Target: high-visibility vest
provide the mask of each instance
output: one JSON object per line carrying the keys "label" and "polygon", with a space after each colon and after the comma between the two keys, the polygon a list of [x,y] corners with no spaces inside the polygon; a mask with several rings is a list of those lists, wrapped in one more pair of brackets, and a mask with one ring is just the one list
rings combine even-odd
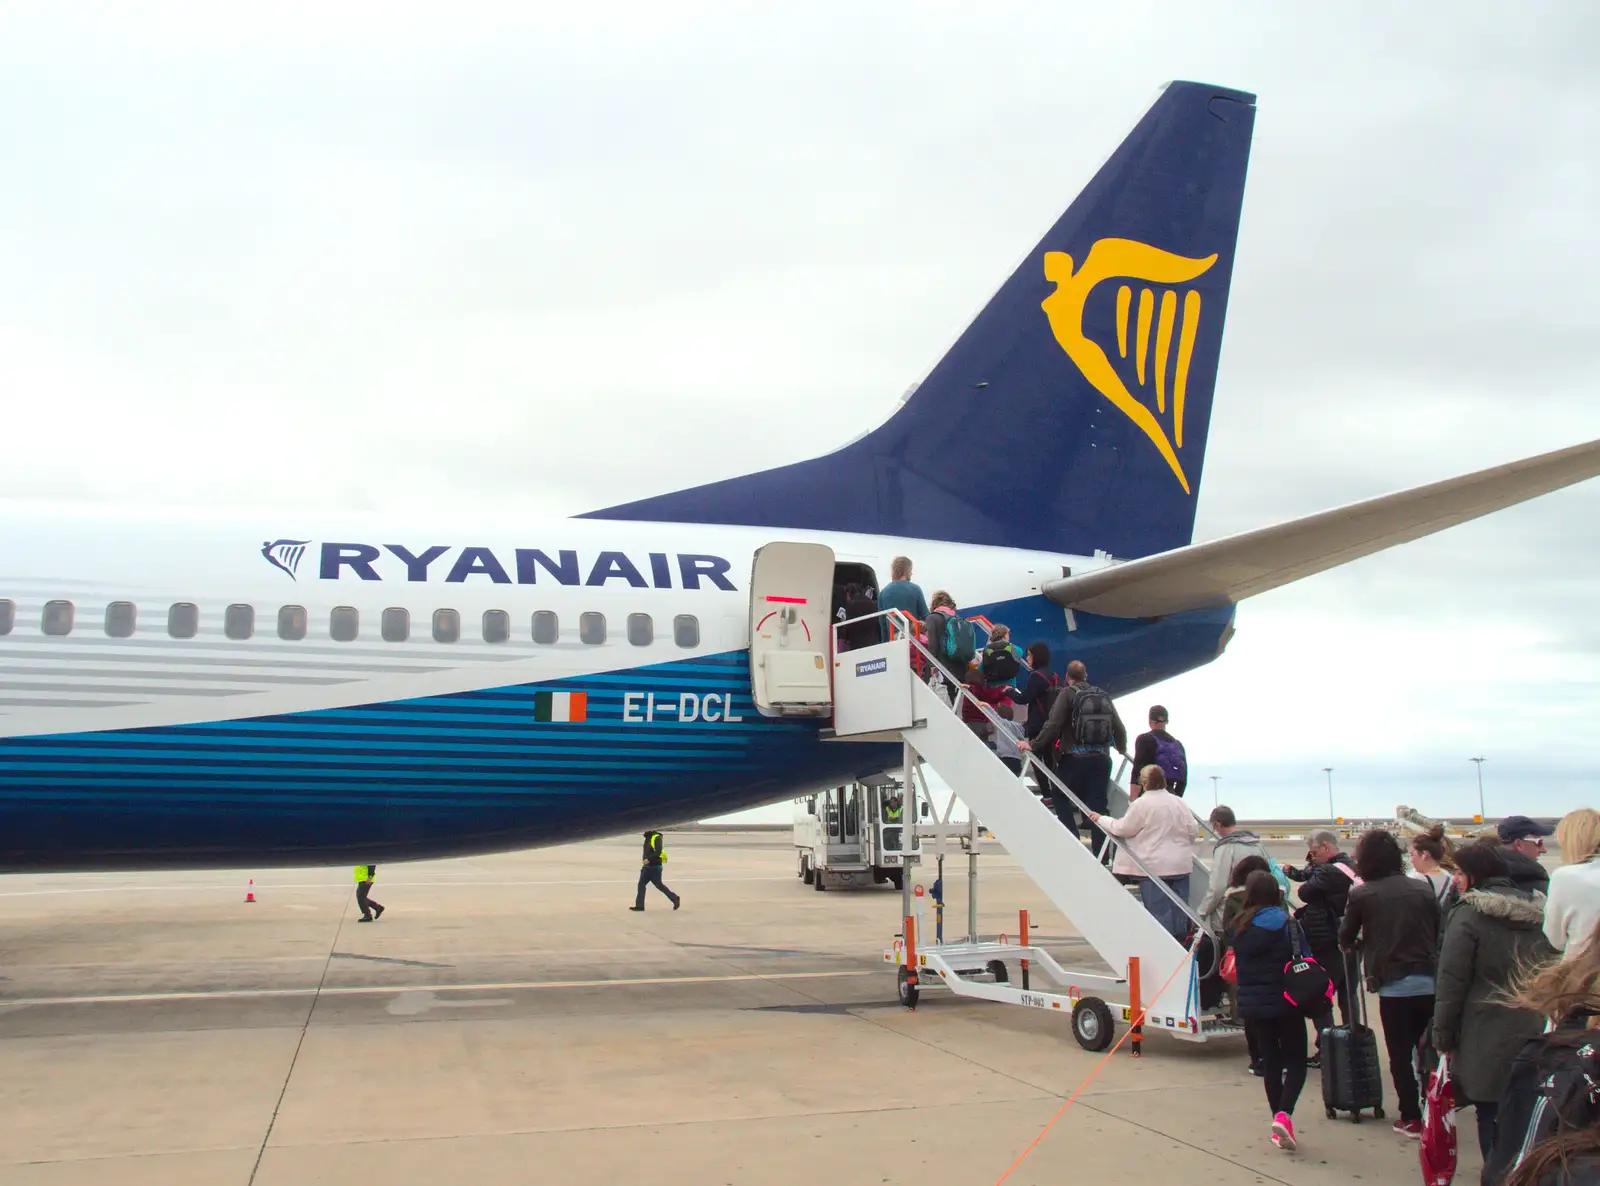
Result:
{"label": "high-visibility vest", "polygon": [[897,823],[902,821],[903,805],[898,807],[885,807],[885,820],[890,823]]}
{"label": "high-visibility vest", "polygon": [[367,865],[358,865],[354,867],[354,882],[359,883],[364,882],[372,879],[371,874],[371,866]]}

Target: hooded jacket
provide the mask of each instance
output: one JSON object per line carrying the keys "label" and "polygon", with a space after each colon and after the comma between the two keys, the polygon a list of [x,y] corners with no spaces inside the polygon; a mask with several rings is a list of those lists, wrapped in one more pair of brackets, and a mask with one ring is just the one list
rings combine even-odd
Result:
{"label": "hooded jacket", "polygon": [[1284,968],[1293,955],[1287,912],[1280,907],[1268,907],[1257,912],[1243,928],[1231,936],[1237,971],[1236,997],[1240,1016],[1247,1020],[1263,1020],[1287,1016],[1296,1011],[1285,996]]}
{"label": "hooded jacket", "polygon": [[1210,931],[1220,932],[1223,922],[1223,905],[1235,868],[1241,860],[1250,855],[1258,855],[1264,858],[1268,855],[1257,833],[1244,828],[1236,828],[1214,842],[1209,888],[1198,911]]}
{"label": "hooded jacket", "polygon": [[1517,887],[1525,892],[1548,895],[1550,878],[1549,873],[1538,861],[1507,845],[1501,845],[1500,851],[1510,871],[1510,879]]}
{"label": "hooded jacket", "polygon": [[1498,1002],[1520,970],[1553,956],[1553,950],[1543,933],[1545,898],[1521,890],[1506,878],[1492,878],[1465,894],[1451,916],[1436,977],[1434,1042],[1440,1053],[1450,1053],[1458,1095],[1470,1101],[1495,1102],[1503,1095],[1514,1059],[1524,1042],[1543,1032],[1543,1020],[1536,1015]]}

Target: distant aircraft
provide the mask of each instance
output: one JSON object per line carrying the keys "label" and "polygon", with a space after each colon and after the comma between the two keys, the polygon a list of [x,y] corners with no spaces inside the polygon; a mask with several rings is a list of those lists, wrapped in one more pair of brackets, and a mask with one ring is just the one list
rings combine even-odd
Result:
{"label": "distant aircraft", "polygon": [[[262,519],[4,506],[0,530],[0,869],[12,871],[378,862],[512,849],[611,834],[768,803],[896,766],[899,744],[828,742],[831,594],[844,581],[880,587],[896,554],[911,555],[925,590],[950,589],[967,615],[1010,624],[1019,643],[1045,640],[1058,660],[1085,659],[1096,681],[1118,695],[1210,662],[1228,643],[1240,599],[1588,478],[1600,470],[1600,441],[1220,540],[1191,544],[1256,106],[1252,94],[1174,82],[893,417],[844,448],[814,459],[551,522],[372,522],[290,513]],[[806,407],[754,399],[737,422],[704,426],[754,453]]]}

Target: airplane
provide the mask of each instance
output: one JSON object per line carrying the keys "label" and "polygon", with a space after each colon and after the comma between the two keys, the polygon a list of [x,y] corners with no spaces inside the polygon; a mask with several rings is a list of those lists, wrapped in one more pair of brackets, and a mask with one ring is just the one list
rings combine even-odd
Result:
{"label": "airplane", "polygon": [[1059,668],[1075,657],[1115,696],[1204,665],[1224,652],[1244,598],[1586,479],[1600,472],[1600,440],[1222,539],[1192,542],[1256,108],[1255,95],[1201,83],[1172,82],[934,368],[881,426],[820,457],[548,522],[241,515],[5,504],[0,518],[0,871],[73,871],[329,864],[446,857],[571,842],[771,803],[897,766],[898,742],[837,743],[827,734],[834,591],[844,581],[881,588],[895,556],[910,556],[925,590],[949,589],[966,616],[1011,625],[1016,642],[1046,641]]}

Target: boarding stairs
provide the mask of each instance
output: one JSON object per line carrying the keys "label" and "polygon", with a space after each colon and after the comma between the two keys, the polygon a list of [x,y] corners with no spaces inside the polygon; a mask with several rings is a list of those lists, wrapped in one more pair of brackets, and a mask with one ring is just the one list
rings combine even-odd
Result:
{"label": "boarding stairs", "polygon": [[[1108,1044],[1112,1017],[1106,1004],[1121,1004],[1123,1020],[1134,1020],[1143,1007],[1145,1028],[1166,1030],[1191,1042],[1241,1032],[1238,1027],[1199,1009],[1198,978],[1214,969],[1195,967],[1194,953],[1171,935],[1080,838],[1063,826],[1028,785],[1036,776],[1082,811],[1088,810],[1054,773],[1027,753],[1020,779],[961,718],[961,703],[971,703],[995,726],[1000,718],[963,688],[944,682],[954,693],[954,705],[920,676],[935,661],[895,611],[885,611],[892,621],[890,642],[833,654],[833,728],[826,735],[837,743],[901,741],[905,748],[905,785],[910,819],[918,819],[915,802],[920,762],[929,763],[967,805],[975,839],[978,819],[1111,970],[1067,968],[1019,933],[1017,942],[980,942],[974,933],[961,943],[934,943],[927,925],[918,926],[914,891],[907,879],[904,930],[888,958],[899,965],[902,1000],[912,1004],[922,987],[944,987],[962,995],[1071,1012],[1078,1042],[1093,1050]],[[1197,945],[1204,928],[1192,907],[1157,878],[1152,881],[1196,925]],[[1009,964],[1021,965],[1023,988],[1013,982]],[[1032,987],[1038,972],[1054,986],[1048,989]],[[1208,875],[1199,863],[1190,883]],[[1148,877],[1142,862],[1130,851],[1131,862]]]}

